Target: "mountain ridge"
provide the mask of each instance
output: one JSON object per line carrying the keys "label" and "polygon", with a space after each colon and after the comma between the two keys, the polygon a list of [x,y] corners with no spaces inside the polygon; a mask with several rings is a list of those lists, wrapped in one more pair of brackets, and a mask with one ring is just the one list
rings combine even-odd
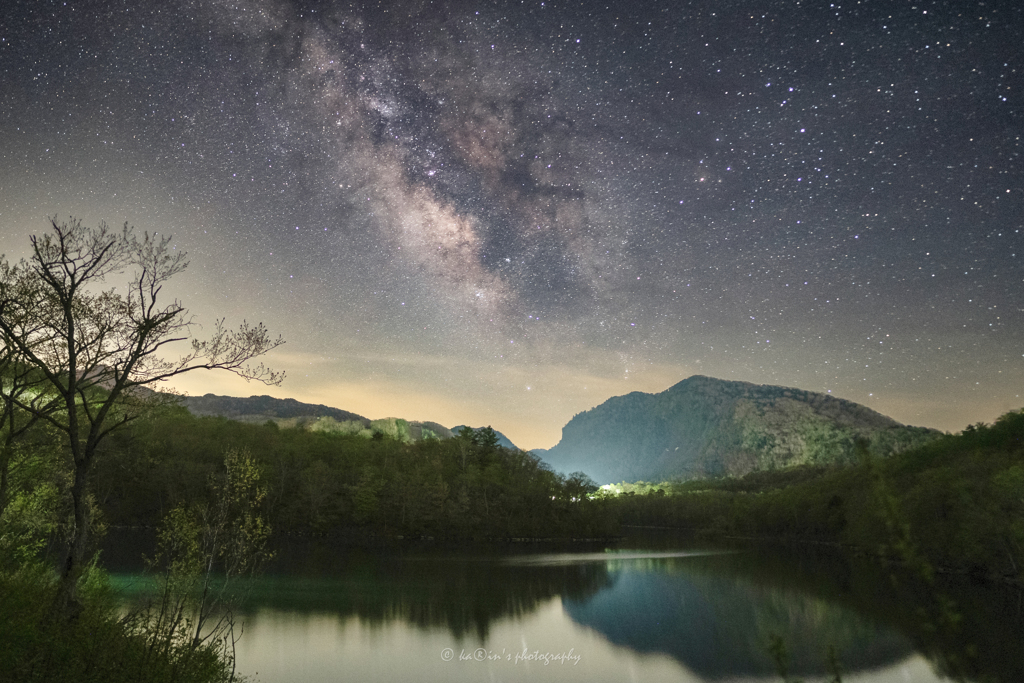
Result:
{"label": "mountain ridge", "polygon": [[[196,416],[218,416],[237,421],[260,424],[270,421],[281,427],[299,427],[314,431],[355,434],[370,437],[375,433],[383,433],[405,442],[412,442],[427,438],[451,439],[463,425],[449,428],[432,421],[418,421],[392,417],[373,420],[349,411],[320,404],[303,403],[292,398],[279,399],[266,395],[243,397],[224,396],[208,393],[201,396],[178,396],[178,402]],[[517,449],[514,443],[500,432],[496,431],[501,447]],[[482,427],[475,427],[473,431],[479,431]]]}
{"label": "mountain ridge", "polygon": [[[856,460],[860,443],[882,456],[911,447],[940,434],[936,430],[909,427],[866,406],[831,395],[796,388],[719,379],[696,374],[658,393],[633,392],[612,398],[576,415],[563,427],[561,440],[553,448],[532,451],[553,469],[564,473],[582,471],[600,483],[700,478],[729,475],[738,476],[754,471],[778,469],[803,464],[848,464]],[[450,429],[437,423],[390,418],[374,420],[337,408],[262,395],[245,398],[206,394],[200,397],[179,397],[180,403],[197,416],[217,415],[242,422],[259,423],[271,421],[281,426],[370,437],[382,433],[407,443],[429,438],[450,439],[461,425]],[[512,442],[498,432],[502,446],[516,448]]]}
{"label": "mountain ridge", "polygon": [[902,450],[939,434],[936,430],[906,426],[863,405],[826,394],[788,387],[756,384],[694,375],[657,394],[635,392],[612,398],[591,409],[575,415],[563,428],[561,441],[541,456],[554,469],[562,471],[582,470],[601,483],[678,478],[698,478],[729,475],[739,476],[755,470],[776,469],[803,464],[845,464],[856,460],[859,440],[868,444],[871,451],[883,455]]}
{"label": "mountain ridge", "polygon": [[207,393],[202,396],[180,396],[178,401],[196,416],[220,416],[245,422],[262,422],[270,420],[306,417],[310,418],[329,417],[339,421],[357,420],[369,425],[370,419],[351,412],[321,404],[312,404],[300,402],[292,398],[279,399],[266,395],[243,397],[234,397]]}

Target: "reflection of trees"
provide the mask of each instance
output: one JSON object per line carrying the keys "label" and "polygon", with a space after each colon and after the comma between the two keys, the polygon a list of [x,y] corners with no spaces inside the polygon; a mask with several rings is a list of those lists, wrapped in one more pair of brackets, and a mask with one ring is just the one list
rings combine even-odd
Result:
{"label": "reflection of trees", "polygon": [[[1024,637],[1024,600],[1020,589],[946,577],[930,586],[912,575],[887,569],[872,560],[844,557],[834,549],[764,544],[749,552],[648,561],[659,566],[656,573],[623,573],[616,578],[614,588],[583,601],[567,602],[567,610],[574,619],[600,631],[614,641],[641,651],[664,651],[709,678],[747,672],[771,675],[775,669],[766,652],[770,635],[781,635],[788,651],[791,674],[802,676],[827,674],[826,657],[829,646],[835,646],[843,671],[851,672],[892,662],[915,649],[928,657],[939,672],[958,680],[1013,682],[1024,680],[1024,661],[1018,656]],[[630,624],[630,613],[644,615]]]}
{"label": "reflection of trees", "polygon": [[[774,676],[775,668],[768,651],[771,635],[780,635],[786,647],[792,676],[826,675],[829,645],[835,647],[842,670],[849,673],[898,661],[914,649],[929,657],[939,672],[965,671],[967,680],[1006,683],[1024,680],[1024,663],[1018,655],[1024,638],[1024,611],[1020,590],[943,579],[936,584],[955,603],[961,626],[953,633],[942,631],[929,616],[935,603],[935,592],[903,575],[894,584],[888,570],[869,560],[843,557],[833,549],[765,544],[734,554],[623,560],[610,553],[606,561],[540,563],[535,555],[523,555],[523,562],[487,559],[451,551],[423,553],[371,552],[287,539],[287,545],[278,548],[274,573],[260,581],[246,607],[253,611],[261,608],[352,616],[381,627],[396,619],[425,628],[446,628],[459,639],[473,634],[485,640],[495,619],[524,617],[550,599],[560,596],[570,617],[617,643],[641,652],[665,652],[707,679],[746,675]],[[678,549],[682,544],[675,534],[630,544],[643,549]],[[104,551],[106,565],[117,566],[115,552]]]}
{"label": "reflection of trees", "polygon": [[397,553],[336,550],[311,544],[303,549],[289,548],[278,551],[277,571],[259,580],[246,604],[246,609],[255,610],[265,607],[286,611],[334,613],[341,617],[355,616],[372,625],[383,625],[392,620],[400,620],[425,628],[447,627],[457,639],[472,634],[486,640],[492,622],[499,619],[521,617],[537,609],[542,603],[559,596],[574,600],[584,600],[609,584],[608,573],[602,563],[553,566],[522,566],[469,556],[461,558],[454,553],[405,555]]}
{"label": "reflection of trees", "polygon": [[1024,639],[1024,599],[1020,588],[972,581],[966,577],[944,576],[929,584],[912,573],[884,567],[870,559],[845,557],[833,549],[802,546],[786,547],[763,545],[756,552],[738,555],[726,563],[723,558],[708,557],[692,564],[691,574],[697,572],[716,577],[729,576],[761,587],[790,586],[827,603],[842,606],[899,632],[943,674],[958,679],[1011,682],[1024,681],[1024,660],[1018,655]]}

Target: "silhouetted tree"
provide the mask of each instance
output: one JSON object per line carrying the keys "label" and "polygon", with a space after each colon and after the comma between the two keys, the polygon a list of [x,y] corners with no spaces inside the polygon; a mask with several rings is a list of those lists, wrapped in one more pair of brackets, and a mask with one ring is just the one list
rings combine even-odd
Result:
{"label": "silhouetted tree", "polygon": [[[27,394],[7,393],[4,397],[25,413],[47,422],[63,434],[71,456],[73,520],[71,538],[62,570],[57,609],[71,616],[77,611],[76,584],[83,567],[90,527],[86,481],[101,441],[113,431],[136,417],[145,402],[143,388],[183,373],[199,369],[222,369],[269,384],[279,384],[284,375],[247,363],[284,342],[272,339],[262,324],[251,326],[244,322],[236,331],[228,331],[219,320],[210,339],[204,341],[191,337],[192,318],[181,302],[157,303],[163,284],[188,266],[185,254],[169,248],[170,240],[146,233],[140,239],[127,224],[117,233],[103,224],[91,229],[72,217],[66,224],[51,219],[52,232],[31,238],[32,255],[13,266],[0,258],[0,334],[6,352],[41,375],[40,393],[29,399]],[[190,340],[191,348],[174,361],[160,356],[168,344]],[[129,274],[124,292],[99,289],[109,275]]]}
{"label": "silhouetted tree", "polygon": [[474,442],[485,452],[491,452],[498,448],[499,438],[497,434],[490,425],[476,430],[473,438]]}

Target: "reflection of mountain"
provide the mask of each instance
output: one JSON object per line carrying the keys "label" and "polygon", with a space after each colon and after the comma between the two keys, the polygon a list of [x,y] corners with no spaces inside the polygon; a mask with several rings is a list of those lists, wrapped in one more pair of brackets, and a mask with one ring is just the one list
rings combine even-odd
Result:
{"label": "reflection of mountain", "polygon": [[[541,546],[522,547],[530,552],[508,555],[508,546],[492,546],[496,555],[483,557],[478,546],[463,552],[425,546],[409,552],[394,549],[371,552],[333,544],[325,539],[305,543],[293,537],[280,539],[273,565],[257,584],[244,609],[338,616],[339,622],[354,616],[374,628],[398,620],[428,629],[443,628],[458,638],[477,636],[483,642],[497,620],[526,617],[558,596],[568,617],[619,645],[644,653],[665,653],[708,680],[755,675],[779,681],[767,652],[769,635],[782,635],[789,651],[792,675],[799,678],[824,673],[828,646],[834,646],[844,675],[900,661],[913,649],[925,655],[938,673],[974,682],[1017,683],[1024,680],[1024,660],[1018,655],[1024,638],[1024,619],[1019,588],[981,584],[963,577],[925,585],[904,574],[891,581],[891,570],[865,558],[845,558],[815,547],[762,544],[737,553],[679,555],[684,544],[675,534],[652,532],[623,542],[618,550],[576,545],[541,553]],[[131,548],[108,545],[101,558],[112,572],[138,572],[142,553],[152,556],[153,534],[120,531],[121,542],[135,538]],[[936,605],[947,607],[955,603],[956,627],[949,631],[933,618]],[[139,586],[126,586],[118,573],[116,582],[122,595],[141,591]]]}
{"label": "reflection of mountain", "polygon": [[[691,670],[710,680],[741,676],[771,676],[776,668],[768,653],[768,642],[773,633],[782,636],[789,651],[790,673],[801,676],[827,674],[826,661],[829,646],[834,646],[846,672],[851,672],[893,663],[911,654],[908,642],[893,631],[881,628],[849,610],[792,590],[766,588],[732,578],[687,571],[686,564],[702,560],[695,558],[668,562],[662,571],[624,569],[614,574],[611,587],[588,599],[563,599],[564,609],[574,621],[598,631],[614,643],[641,652],[660,652],[673,657]],[[664,571],[669,565],[674,571]]]}
{"label": "reflection of mountain", "polygon": [[[915,650],[925,655],[937,672],[949,678],[991,683],[1018,683],[1024,680],[1024,659],[1019,656],[1020,644],[1024,642],[1024,597],[1020,588],[974,581],[964,577],[944,576],[941,581],[925,582],[911,573],[898,573],[868,558],[842,557],[832,550],[803,546],[763,544],[737,555],[696,557],[684,565],[688,578],[701,585],[715,585],[725,579],[749,586],[757,593],[779,595],[796,592],[814,601],[838,606],[903,635]],[[849,654],[840,653],[842,663]]]}

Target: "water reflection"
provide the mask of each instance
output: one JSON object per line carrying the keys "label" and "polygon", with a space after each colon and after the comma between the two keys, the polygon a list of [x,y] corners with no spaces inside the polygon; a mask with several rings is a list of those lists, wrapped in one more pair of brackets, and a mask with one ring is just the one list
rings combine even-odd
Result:
{"label": "water reflection", "polygon": [[558,597],[583,600],[609,585],[608,568],[598,563],[568,563],[543,566],[518,565],[491,558],[444,555],[412,556],[358,552],[349,554],[333,565],[333,575],[298,576],[280,573],[268,575],[259,581],[245,603],[246,611],[257,611],[265,608],[314,614],[328,613],[341,617],[355,616],[369,625],[382,625],[398,620],[425,629],[444,628],[458,639],[470,634],[486,641],[492,624],[498,620],[520,618],[536,610],[540,604]]}
{"label": "water reflection", "polygon": [[702,575],[683,562],[657,572],[648,567],[637,568],[623,567],[614,575],[611,587],[586,600],[564,600],[565,612],[576,622],[594,629],[613,642],[639,652],[665,653],[704,678],[713,679],[772,675],[777,668],[769,653],[770,637],[779,635],[787,645],[790,674],[826,676],[829,647],[834,648],[846,671],[853,672],[893,665],[913,652],[908,641],[897,633],[844,608],[789,590],[758,587],[733,578]]}
{"label": "water reflection", "polygon": [[[737,551],[721,550],[689,551],[662,551],[612,550],[608,549],[602,552],[587,552],[545,553],[533,555],[521,555],[502,559],[505,564],[533,566],[551,566],[580,564],[596,562],[606,565],[611,570],[625,563],[636,568],[639,561],[726,554],[730,554]],[[661,564],[650,566],[661,567]]]}
{"label": "water reflection", "polygon": [[[938,681],[932,670],[966,672],[968,680],[1024,681],[1018,656],[1024,632],[1020,607],[997,590],[968,586],[952,594],[959,608],[959,631],[943,634],[924,618],[930,596],[905,578],[894,584],[888,573],[870,562],[776,547],[721,549],[668,549],[643,539],[611,551],[600,547],[539,552],[536,548],[497,551],[416,549],[373,551],[333,548],[318,543],[279,548],[277,563],[258,581],[244,604],[245,634],[237,650],[240,670],[265,682],[355,680],[609,680],[718,681],[778,680],[768,646],[774,636],[787,645],[790,675],[810,680],[827,679],[826,654],[834,647],[846,681]],[[576,661],[554,663],[511,659],[524,651],[550,655],[575,653]]]}
{"label": "water reflection", "polygon": [[[764,558],[729,550],[654,550],[625,549],[484,556],[455,553],[399,554],[358,551],[333,555],[329,549],[317,548],[318,557],[262,580],[246,604],[251,611],[266,609],[359,618],[361,623],[376,629],[397,621],[425,630],[444,628],[458,641],[470,635],[486,645],[494,622],[523,619],[551,600],[559,597],[566,616],[613,643],[638,653],[667,655],[706,679],[772,675],[776,667],[768,651],[771,636],[781,636],[787,645],[791,673],[802,676],[827,674],[826,656],[831,646],[849,673],[890,665],[912,654],[911,643],[896,632],[841,605],[808,595],[797,588],[779,588],[765,572]],[[288,558],[302,557],[301,553],[289,552]],[[753,579],[743,572],[755,569]]]}
{"label": "water reflection", "polygon": [[[709,556],[690,562],[688,575],[712,582],[728,578],[759,592],[791,592],[831,607],[839,607],[901,636],[914,650],[925,655],[941,676],[955,680],[1013,683],[1024,681],[1024,658],[1018,655],[1024,645],[1024,596],[1020,588],[977,581],[965,576],[944,576],[932,583],[892,566],[888,568],[871,559],[844,556],[831,549],[802,546],[789,547],[769,544],[745,547],[747,551],[728,558]],[[859,652],[870,659],[863,648],[882,644],[872,640],[845,654],[846,660],[857,661]]]}

